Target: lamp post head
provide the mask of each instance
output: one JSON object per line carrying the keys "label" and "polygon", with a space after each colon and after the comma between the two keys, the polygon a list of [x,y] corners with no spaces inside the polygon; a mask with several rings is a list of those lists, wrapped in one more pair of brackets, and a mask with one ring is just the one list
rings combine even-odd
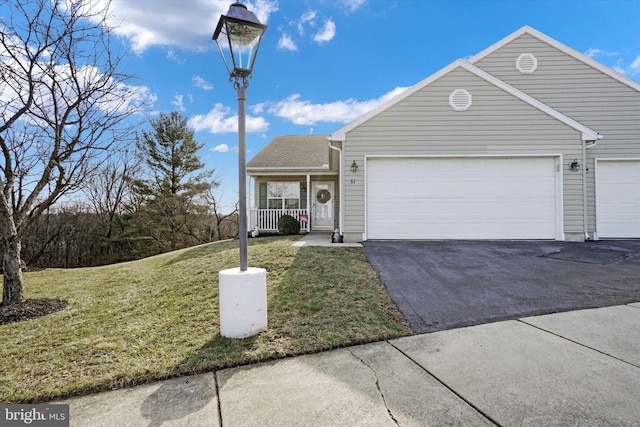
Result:
{"label": "lamp post head", "polygon": [[[234,86],[238,87],[241,81],[244,86],[248,86],[248,78],[252,76],[252,71],[262,38],[268,26],[260,23],[257,17],[241,3],[235,2],[230,6],[226,15],[221,16],[212,38],[217,44],[230,77],[231,82],[235,80]],[[225,50],[228,50],[229,54],[225,56]]]}

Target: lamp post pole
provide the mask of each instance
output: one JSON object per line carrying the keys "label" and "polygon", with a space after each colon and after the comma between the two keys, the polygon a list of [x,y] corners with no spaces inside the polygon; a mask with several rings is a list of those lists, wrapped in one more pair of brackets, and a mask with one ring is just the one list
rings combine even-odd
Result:
{"label": "lamp post pole", "polygon": [[236,88],[238,105],[238,154],[239,176],[239,221],[240,271],[247,271],[248,266],[247,257],[248,235],[247,219],[246,180],[246,97],[247,84],[237,84]]}
{"label": "lamp post pole", "polygon": [[237,2],[231,5],[226,15],[222,15],[213,35],[236,92],[238,104],[238,154],[239,196],[238,211],[240,267],[219,271],[219,294],[220,332],[223,337],[232,338],[244,338],[255,335],[267,328],[266,270],[261,268],[249,268],[247,258],[248,234],[247,220],[246,143],[246,92],[262,37],[267,28],[245,5]]}

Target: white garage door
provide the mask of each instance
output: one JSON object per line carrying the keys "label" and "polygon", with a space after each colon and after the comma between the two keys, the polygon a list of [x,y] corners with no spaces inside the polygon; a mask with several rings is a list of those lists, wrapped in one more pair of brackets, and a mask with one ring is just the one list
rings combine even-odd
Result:
{"label": "white garage door", "polygon": [[552,157],[522,157],[518,158],[416,158],[368,159],[366,167],[367,181],[367,239],[557,239],[558,206],[557,196],[556,159]]}
{"label": "white garage door", "polygon": [[599,238],[640,238],[640,161],[612,161],[598,160],[596,168],[596,217],[597,233]]}

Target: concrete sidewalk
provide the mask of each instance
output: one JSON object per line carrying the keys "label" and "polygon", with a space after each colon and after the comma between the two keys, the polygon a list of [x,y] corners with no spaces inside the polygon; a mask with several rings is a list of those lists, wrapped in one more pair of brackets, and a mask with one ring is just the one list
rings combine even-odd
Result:
{"label": "concrete sidewalk", "polygon": [[640,303],[539,316],[432,333],[200,375],[175,379],[139,387],[70,399],[71,426],[426,426],[458,425],[463,426],[640,426]]}
{"label": "concrete sidewalk", "polygon": [[311,232],[304,235],[297,241],[292,244],[292,246],[301,247],[309,246],[330,247],[354,247],[361,248],[363,247],[361,243],[332,243],[331,239],[332,233],[328,232]]}

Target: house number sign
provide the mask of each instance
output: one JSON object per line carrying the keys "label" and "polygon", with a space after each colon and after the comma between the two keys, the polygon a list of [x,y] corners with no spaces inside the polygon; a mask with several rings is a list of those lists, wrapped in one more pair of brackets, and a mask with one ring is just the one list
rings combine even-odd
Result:
{"label": "house number sign", "polygon": [[322,203],[323,204],[327,203],[331,198],[331,195],[329,191],[325,189],[323,189],[318,191],[316,197],[318,202]]}

